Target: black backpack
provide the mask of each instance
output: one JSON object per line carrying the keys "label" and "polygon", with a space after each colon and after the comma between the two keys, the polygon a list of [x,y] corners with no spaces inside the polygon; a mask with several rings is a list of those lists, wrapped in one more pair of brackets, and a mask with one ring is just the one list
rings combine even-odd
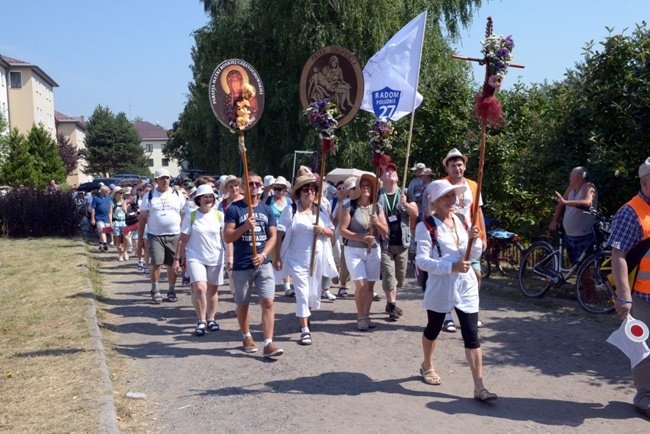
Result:
{"label": "black backpack", "polygon": [[[437,226],[435,220],[433,216],[427,216],[423,221],[428,230],[429,231],[432,243],[436,248],[439,257],[442,257],[441,249],[439,244],[437,240],[438,232]],[[414,272],[418,283],[421,287],[424,293],[426,289],[426,285],[428,278],[428,272],[422,270],[414,264]],[[466,231],[468,230],[467,224],[464,215],[456,213],[456,215],[462,223]]]}

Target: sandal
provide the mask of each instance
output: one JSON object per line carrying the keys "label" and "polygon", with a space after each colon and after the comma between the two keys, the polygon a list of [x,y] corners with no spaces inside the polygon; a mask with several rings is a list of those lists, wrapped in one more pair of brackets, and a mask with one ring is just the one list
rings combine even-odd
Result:
{"label": "sandal", "polygon": [[474,399],[476,400],[486,402],[495,400],[499,397],[495,394],[490,392],[485,388],[481,388],[478,392],[474,391]]}
{"label": "sandal", "polygon": [[370,327],[369,322],[369,318],[366,316],[357,319],[357,329],[361,331],[368,331]]}
{"label": "sandal", "polygon": [[157,304],[161,304],[162,302],[162,297],[159,291],[157,290],[150,290],[150,294],[154,303]]}
{"label": "sandal", "polygon": [[311,345],[312,343],[310,332],[303,332],[305,333],[301,333],[300,342],[301,345]]}
{"label": "sandal", "polygon": [[214,319],[209,319],[207,322],[207,329],[211,331],[218,331],[220,328],[218,324],[216,323]]}
{"label": "sandal", "polygon": [[368,317],[367,321],[368,323],[369,328],[373,329],[376,328],[376,323],[375,323]]}
{"label": "sandal", "polygon": [[167,294],[167,298],[168,302],[177,302],[178,300],[177,296],[176,296],[175,292],[171,291],[170,290]]}
{"label": "sandal", "polygon": [[346,287],[340,287],[338,291],[338,297],[345,298],[349,296],[348,292]]}
{"label": "sandal", "polygon": [[198,321],[197,324],[197,326],[195,330],[195,335],[198,336],[204,336],[206,332],[206,325],[207,325],[206,321]]}
{"label": "sandal", "polygon": [[441,379],[434,368],[429,369],[427,370],[426,371],[422,365],[420,368],[420,373],[423,377],[423,381],[427,384],[434,385],[440,385],[441,383]]}

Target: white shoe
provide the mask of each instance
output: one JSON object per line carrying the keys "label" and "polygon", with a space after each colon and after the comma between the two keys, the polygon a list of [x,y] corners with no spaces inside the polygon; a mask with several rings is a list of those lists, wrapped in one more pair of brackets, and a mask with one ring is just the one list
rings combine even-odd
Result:
{"label": "white shoe", "polygon": [[124,261],[128,261],[129,260],[129,256],[128,253],[125,252],[124,255]]}
{"label": "white shoe", "polygon": [[124,260],[124,256],[121,254],[120,253],[118,260],[119,262],[123,262]]}
{"label": "white shoe", "polygon": [[293,289],[289,288],[285,290],[285,296],[287,296],[291,297],[295,296],[295,291]]}
{"label": "white shoe", "polygon": [[482,328],[483,326],[483,322],[482,324],[481,320],[478,320],[477,322],[477,326],[478,328]]}
{"label": "white shoe", "polygon": [[336,300],[336,296],[332,295],[330,291],[331,290],[321,291],[321,298],[327,300],[327,301],[332,302]]}

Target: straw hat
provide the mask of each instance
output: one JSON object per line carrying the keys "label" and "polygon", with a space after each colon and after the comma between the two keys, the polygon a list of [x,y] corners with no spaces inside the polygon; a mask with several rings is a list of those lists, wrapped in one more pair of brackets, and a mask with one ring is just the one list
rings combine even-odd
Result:
{"label": "straw hat", "polygon": [[317,186],[317,181],[315,177],[311,174],[312,173],[300,176],[297,178],[292,190],[292,196],[295,200],[299,200],[299,192],[302,187],[309,184],[316,184]]}
{"label": "straw hat", "polygon": [[449,151],[447,155],[443,160],[443,166],[447,167],[446,166],[447,162],[450,158],[454,158],[458,157],[462,158],[465,164],[467,164],[468,159],[469,158],[464,155],[458,150],[458,149],[454,148],[453,149]]}
{"label": "straw hat", "polygon": [[220,188],[220,192],[224,195],[228,193],[227,188],[228,184],[234,181],[235,181],[241,184],[241,179],[233,175],[228,175],[222,183],[221,182]]}
{"label": "straw hat", "polygon": [[361,182],[365,180],[370,182],[371,188],[371,193],[374,192],[376,182],[376,178],[374,174],[365,173],[357,179],[355,185],[356,189],[348,191],[348,197],[352,200],[357,200],[361,194],[361,190],[360,186]]}
{"label": "straw hat", "polygon": [[449,181],[445,179],[432,181],[427,187],[427,192],[429,196],[429,200],[432,204],[434,202],[451,191],[455,191],[455,194],[458,195],[463,194],[467,190],[467,186],[463,185],[452,185]]}
{"label": "straw hat", "polygon": [[115,194],[118,193],[123,193],[123,189],[120,187],[118,186],[112,191],[111,196],[114,197],[115,197]]}
{"label": "straw hat", "polygon": [[132,187],[128,186],[123,188],[123,195],[131,195],[132,193]]}
{"label": "straw hat", "polygon": [[288,189],[292,188],[291,187],[291,184],[282,176],[278,176],[271,185],[271,187],[278,185],[285,187]]}

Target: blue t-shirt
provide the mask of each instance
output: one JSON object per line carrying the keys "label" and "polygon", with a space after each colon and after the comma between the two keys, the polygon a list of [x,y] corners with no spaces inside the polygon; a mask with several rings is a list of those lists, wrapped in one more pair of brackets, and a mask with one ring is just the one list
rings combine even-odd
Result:
{"label": "blue t-shirt", "polygon": [[101,195],[97,195],[93,198],[92,207],[95,211],[95,220],[98,221],[108,223],[109,221],[109,206],[112,202],[112,198],[109,194],[102,198]]}
{"label": "blue t-shirt", "polygon": [[[256,246],[258,254],[262,252],[268,239],[268,227],[273,226],[277,226],[276,219],[270,206],[260,202],[253,210],[256,222],[255,235]],[[252,239],[250,230],[244,233],[238,240],[233,243],[234,250],[233,257],[233,270],[246,270],[254,268],[252,262]],[[228,206],[224,219],[225,223],[235,223],[235,228],[239,228],[248,218],[248,206],[244,200],[240,200],[233,203]],[[270,262],[270,258],[267,258],[264,263]]]}

